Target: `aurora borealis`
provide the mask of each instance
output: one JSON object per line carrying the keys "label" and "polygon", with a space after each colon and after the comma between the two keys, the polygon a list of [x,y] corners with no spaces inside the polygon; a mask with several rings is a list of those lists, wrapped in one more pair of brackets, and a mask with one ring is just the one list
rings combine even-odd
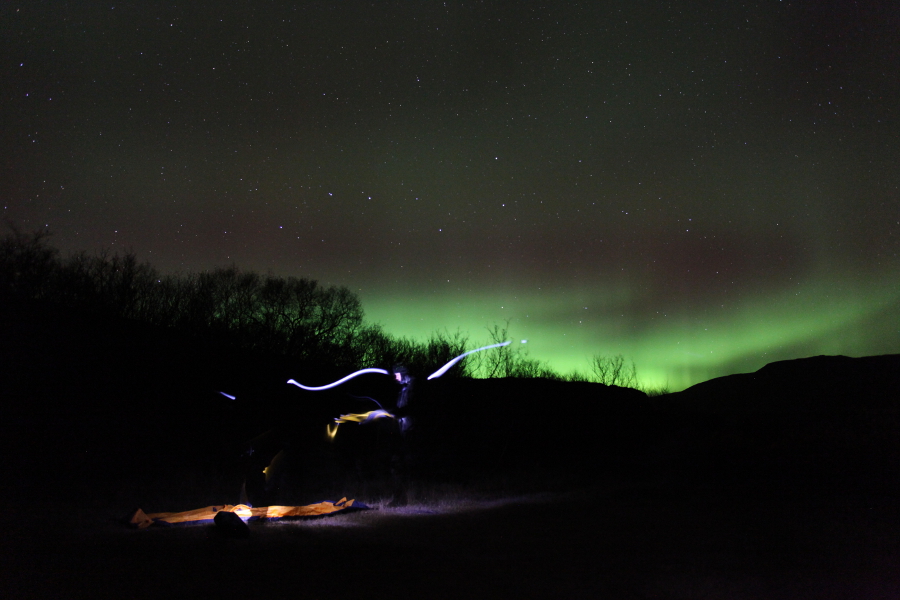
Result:
{"label": "aurora borealis", "polygon": [[679,389],[718,375],[756,370],[771,361],[823,354],[867,355],[900,352],[900,42],[900,9],[894,2],[812,2],[430,2],[31,2],[0,6],[2,216],[26,231],[48,226],[62,251],[131,250],[163,271],[197,271],[227,265],[347,286],[359,295],[369,319],[396,335],[422,338],[437,330],[469,334],[472,348],[489,342],[487,328],[508,323],[511,336],[557,371],[586,370],[593,354],[622,354],[634,361],[643,383]]}

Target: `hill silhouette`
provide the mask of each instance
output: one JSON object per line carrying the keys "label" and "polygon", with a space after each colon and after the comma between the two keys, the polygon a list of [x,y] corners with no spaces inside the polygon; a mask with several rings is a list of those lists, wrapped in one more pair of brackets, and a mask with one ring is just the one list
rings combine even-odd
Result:
{"label": "hill silhouette", "polygon": [[[330,441],[324,427],[340,414],[372,410],[373,401],[390,402],[398,391],[389,377],[367,374],[330,391],[305,392],[285,383],[289,377],[316,385],[336,380],[347,371],[244,350],[131,320],[35,302],[6,302],[0,313],[4,506],[0,521],[5,534],[0,572],[4,590],[16,597],[159,597],[200,586],[220,597],[332,595],[361,596],[404,580],[403,597],[545,597],[690,598],[840,598],[889,597],[900,589],[896,578],[900,533],[900,420],[897,355],[858,358],[814,357],[770,364],[754,373],[717,378],[675,394],[649,398],[640,391],[592,383],[529,378],[471,379],[448,376],[420,383],[422,450],[414,469],[410,509],[385,508],[385,473],[377,427],[346,423]],[[262,439],[289,457],[274,500],[295,505],[352,496],[380,509],[337,518],[336,526],[251,524],[248,540],[219,539],[209,527],[130,532],[117,520],[138,506],[148,511],[178,511],[238,500],[246,442]],[[352,578],[345,557],[354,557]]]}
{"label": "hill silhouette", "polygon": [[[697,478],[728,478],[750,473],[794,472],[808,465],[833,472],[841,463],[843,475],[855,477],[897,464],[895,437],[900,383],[900,355],[857,358],[823,356],[771,363],[754,373],[720,377],[672,394],[650,398],[638,390],[585,382],[567,382],[535,378],[472,379],[449,376],[419,383],[423,456],[416,475],[428,481],[475,482],[584,485],[599,477],[678,473]],[[136,468],[175,473],[221,462],[238,487],[237,458],[245,441],[273,429],[280,448],[290,448],[304,480],[294,485],[310,492],[361,483],[355,455],[376,452],[377,436],[363,425],[344,425],[333,442],[325,437],[325,426],[340,414],[372,410],[372,399],[389,405],[397,391],[389,377],[363,376],[328,392],[306,392],[285,384],[289,378],[310,382],[334,381],[347,371],[302,363],[277,355],[250,352],[127,319],[34,302],[8,303],[0,319],[8,448],[36,445],[15,469],[20,473],[41,471],[39,463],[79,477],[109,478],[130,473]],[[230,401],[220,391],[237,397]]]}
{"label": "hill silhouette", "polygon": [[796,411],[897,409],[897,393],[900,389],[900,354],[887,355],[856,358],[842,356],[820,356],[769,363],[754,373],[735,374],[706,381],[671,395],[669,399],[685,409],[694,410],[747,411]]}

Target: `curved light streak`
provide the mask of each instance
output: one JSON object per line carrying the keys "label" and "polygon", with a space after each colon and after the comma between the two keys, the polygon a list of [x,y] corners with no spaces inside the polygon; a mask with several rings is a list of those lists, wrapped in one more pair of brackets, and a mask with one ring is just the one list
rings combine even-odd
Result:
{"label": "curved light streak", "polygon": [[237,398],[233,395],[231,395],[220,391],[219,393],[225,397],[231,400],[235,400]]}
{"label": "curved light streak", "polygon": [[305,390],[312,391],[319,391],[329,389],[337,386],[357,376],[367,373],[389,374],[387,370],[376,368],[366,368],[353,373],[333,383],[323,386],[315,387],[305,386],[292,379],[287,381],[288,384],[292,384]]}
{"label": "curved light streak", "polygon": [[510,345],[511,341],[507,341],[502,343],[494,344],[471,350],[460,355],[450,361],[427,378],[429,380],[442,376],[447,371],[455,364],[468,355],[484,350]]}
{"label": "curved light streak", "polygon": [[358,399],[367,399],[372,401],[376,403],[379,407],[383,409],[383,407],[380,402],[379,402],[373,398],[366,396],[357,396],[352,394],[348,394],[352,397]]}
{"label": "curved light streak", "polygon": [[329,424],[326,424],[326,429],[328,437],[332,441],[335,437],[340,423],[336,423],[333,427]]}
{"label": "curved light streak", "polygon": [[351,422],[364,423],[370,422],[382,418],[396,418],[394,415],[384,410],[379,409],[379,410],[370,411],[365,413],[354,413],[342,415],[335,419],[335,423],[339,424]]}

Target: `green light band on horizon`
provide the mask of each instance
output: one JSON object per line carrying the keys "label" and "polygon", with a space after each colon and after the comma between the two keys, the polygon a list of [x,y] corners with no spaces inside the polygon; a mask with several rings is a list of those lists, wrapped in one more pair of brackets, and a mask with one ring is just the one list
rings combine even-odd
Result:
{"label": "green light band on horizon", "polygon": [[421,340],[427,339],[434,331],[459,332],[469,336],[471,346],[487,340],[494,324],[503,327],[509,320],[509,336],[516,340],[525,339],[529,358],[546,362],[556,373],[589,372],[591,356],[621,354],[635,363],[641,385],[651,388],[665,387],[674,392],[712,378],[739,372],[752,372],[771,362],[824,354],[864,355],[896,352],[897,325],[884,327],[900,300],[900,291],[890,290],[880,281],[853,286],[824,281],[813,282],[732,303],[729,307],[676,307],[667,314],[645,319],[628,313],[629,294],[623,289],[596,295],[594,304],[572,301],[572,294],[537,294],[506,299],[498,292],[399,297],[375,293],[361,294],[369,321],[380,323],[389,334]]}

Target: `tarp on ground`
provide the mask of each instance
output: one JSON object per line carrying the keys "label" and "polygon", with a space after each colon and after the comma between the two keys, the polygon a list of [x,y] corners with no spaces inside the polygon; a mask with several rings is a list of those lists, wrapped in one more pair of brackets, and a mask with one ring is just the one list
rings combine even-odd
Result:
{"label": "tarp on ground", "polygon": [[326,501],[315,504],[303,506],[281,506],[251,507],[243,504],[235,505],[218,505],[182,512],[158,513],[145,514],[141,509],[137,509],[130,518],[129,523],[133,526],[142,529],[154,524],[165,525],[174,525],[179,524],[213,522],[217,513],[224,511],[236,513],[244,521],[318,517],[331,514],[370,508],[364,504],[351,499],[343,498],[337,502]]}

